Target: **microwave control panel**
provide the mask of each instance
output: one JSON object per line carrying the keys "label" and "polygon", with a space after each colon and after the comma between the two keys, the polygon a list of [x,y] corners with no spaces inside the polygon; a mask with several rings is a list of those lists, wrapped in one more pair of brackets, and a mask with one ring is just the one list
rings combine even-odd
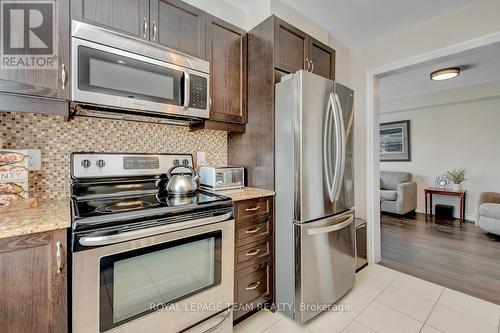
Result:
{"label": "microwave control panel", "polygon": [[191,74],[190,77],[190,102],[189,106],[193,108],[202,109],[207,109],[207,78],[205,77],[195,75]]}

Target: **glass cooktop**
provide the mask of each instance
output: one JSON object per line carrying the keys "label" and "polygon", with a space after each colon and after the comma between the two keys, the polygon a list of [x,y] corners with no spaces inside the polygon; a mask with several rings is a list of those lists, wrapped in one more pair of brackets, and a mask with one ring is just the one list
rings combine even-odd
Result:
{"label": "glass cooktop", "polygon": [[198,191],[192,194],[179,196],[157,194],[153,194],[134,196],[115,198],[109,198],[85,200],[77,200],[75,206],[75,217],[82,218],[120,213],[129,212],[138,212],[142,210],[149,210],[157,208],[170,208],[175,209],[183,207],[188,208],[193,208],[212,203],[221,202],[231,200],[226,197],[203,191]]}

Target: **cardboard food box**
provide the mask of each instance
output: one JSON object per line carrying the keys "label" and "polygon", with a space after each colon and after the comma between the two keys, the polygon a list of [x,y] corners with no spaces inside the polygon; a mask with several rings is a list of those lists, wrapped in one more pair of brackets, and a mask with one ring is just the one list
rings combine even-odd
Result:
{"label": "cardboard food box", "polygon": [[29,172],[27,166],[28,161],[25,154],[4,150],[0,150],[0,206],[7,206],[15,200],[22,199],[27,199],[29,195]]}

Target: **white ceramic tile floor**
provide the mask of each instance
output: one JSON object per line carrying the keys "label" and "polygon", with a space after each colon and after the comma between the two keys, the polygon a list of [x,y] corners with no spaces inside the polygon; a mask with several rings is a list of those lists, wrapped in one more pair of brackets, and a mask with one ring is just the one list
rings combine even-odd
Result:
{"label": "white ceramic tile floor", "polygon": [[273,313],[267,310],[263,310],[242,322],[235,327],[234,333],[321,333],[325,332],[332,333],[340,332],[345,333],[455,333],[491,333],[500,333],[500,306],[390,269],[377,265],[370,265],[357,274],[355,287],[336,304],[350,305],[349,311],[341,312],[330,311],[320,315],[304,325],[296,323],[280,313]]}

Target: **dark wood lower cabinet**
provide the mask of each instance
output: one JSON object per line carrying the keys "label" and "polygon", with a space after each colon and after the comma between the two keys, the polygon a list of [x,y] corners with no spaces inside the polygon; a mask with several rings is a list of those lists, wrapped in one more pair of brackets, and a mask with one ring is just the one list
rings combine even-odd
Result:
{"label": "dark wood lower cabinet", "polygon": [[273,268],[274,264],[273,207],[273,196],[236,202],[235,209],[235,221],[236,225],[235,232],[235,304],[234,321],[238,322],[259,310],[264,304],[273,302],[274,288]]}
{"label": "dark wood lower cabinet", "polygon": [[[33,234],[0,239],[0,320],[2,333],[64,333],[68,331],[67,318],[67,303],[66,230],[58,230],[50,232]],[[59,271],[57,262],[58,250],[61,258]]]}

